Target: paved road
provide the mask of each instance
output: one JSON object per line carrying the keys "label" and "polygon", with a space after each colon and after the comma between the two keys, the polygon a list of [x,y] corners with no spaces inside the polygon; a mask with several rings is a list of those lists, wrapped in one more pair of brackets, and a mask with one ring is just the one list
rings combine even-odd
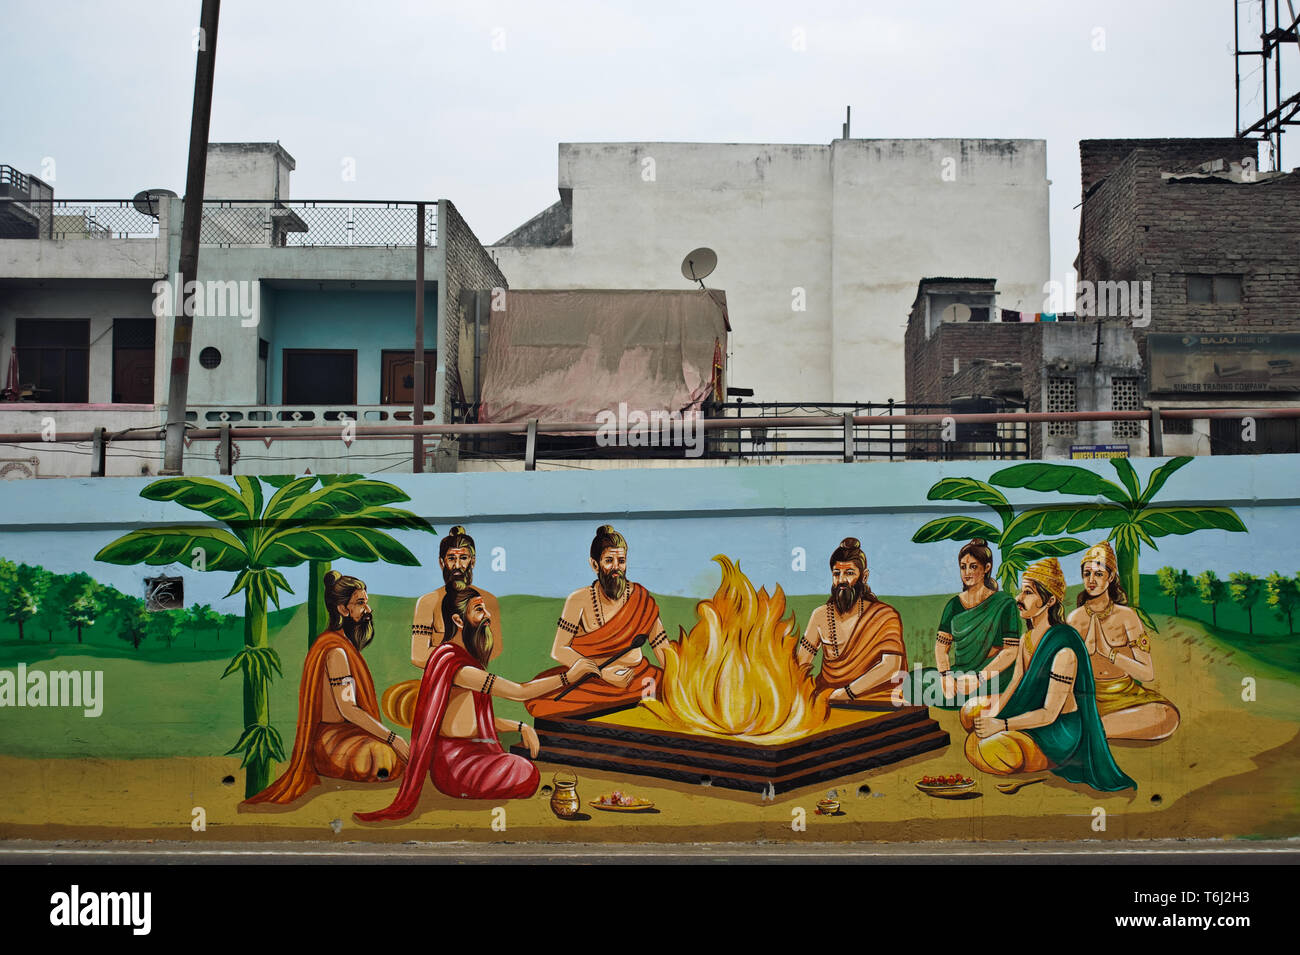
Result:
{"label": "paved road", "polygon": [[1181,841],[1052,843],[972,843],[759,845],[747,844],[633,844],[532,844],[410,843],[387,845],[352,843],[335,845],[312,843],[98,843],[76,842],[48,843],[21,841],[0,842],[0,865],[158,865],[395,864],[518,865],[576,864],[805,865],[810,863],[917,865],[949,863],[959,859],[967,863],[1001,865],[1056,863],[1070,865],[1300,865],[1300,840],[1260,842]]}

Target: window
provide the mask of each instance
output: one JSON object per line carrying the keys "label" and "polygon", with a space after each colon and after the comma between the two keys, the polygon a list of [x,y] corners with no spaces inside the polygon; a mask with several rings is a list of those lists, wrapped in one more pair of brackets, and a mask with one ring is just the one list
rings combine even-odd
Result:
{"label": "window", "polygon": [[[1244,430],[1240,419],[1210,419],[1210,446],[1212,455],[1239,454],[1295,453],[1300,449],[1300,418],[1256,418],[1253,432]],[[1249,410],[1242,408],[1243,415],[1249,415]]]}
{"label": "window", "polygon": [[[1133,411],[1141,409],[1139,379],[1135,377],[1112,377],[1112,411]],[[1136,421],[1114,421],[1112,425],[1112,432],[1115,439],[1120,440],[1137,439],[1140,435],[1141,422]]]}
{"label": "window", "polygon": [[356,374],[357,352],[353,350],[300,349],[284,351],[282,403],[290,405],[356,404]]}
{"label": "window", "polygon": [[[1076,411],[1076,380],[1072,377],[1049,377],[1047,387],[1046,412],[1051,413],[1068,413]],[[1075,421],[1062,421],[1060,422],[1048,422],[1048,436],[1059,436],[1074,435],[1076,431]]]}
{"label": "window", "polygon": [[113,385],[112,402],[117,403],[153,404],[154,400],[154,375],[156,323],[154,319],[116,319],[113,323]]}
{"label": "window", "polygon": [[19,385],[26,391],[30,385],[30,399],[43,402],[87,403],[89,399],[89,319],[58,319],[52,320],[18,319],[15,342],[19,367]]}
{"label": "window", "polygon": [[1206,304],[1237,305],[1242,303],[1242,275],[1193,273],[1187,275],[1187,303],[1192,304]]}
{"label": "window", "polygon": [[1183,419],[1174,419],[1161,417],[1161,429],[1164,434],[1169,435],[1190,435],[1194,433],[1194,419],[1189,418]]}

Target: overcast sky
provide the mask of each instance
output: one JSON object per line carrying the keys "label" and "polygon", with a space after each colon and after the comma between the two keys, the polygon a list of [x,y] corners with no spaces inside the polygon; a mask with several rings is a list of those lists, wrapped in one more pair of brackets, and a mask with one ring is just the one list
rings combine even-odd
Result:
{"label": "overcast sky", "polygon": [[[211,141],[279,141],[298,160],[291,187],[294,198],[452,199],[486,245],[556,200],[558,142],[679,141],[827,144],[839,135],[846,105],[853,106],[852,135],[861,138],[966,137],[1046,139],[1050,181],[1053,278],[1065,278],[1076,251],[1080,138],[1227,136],[1234,134],[1233,0],[930,0],[926,2],[582,2],[227,0],[221,6]],[[183,193],[200,0],[46,0],[5,3],[0,65],[7,93],[0,120],[0,162],[53,178],[56,198],[118,198],[152,186]],[[1300,58],[1288,51],[1291,91],[1300,77]],[[1300,140],[1285,152],[1288,168],[1300,160]],[[356,180],[343,180],[344,158],[355,160]],[[1258,31],[1258,2],[1244,4]]]}

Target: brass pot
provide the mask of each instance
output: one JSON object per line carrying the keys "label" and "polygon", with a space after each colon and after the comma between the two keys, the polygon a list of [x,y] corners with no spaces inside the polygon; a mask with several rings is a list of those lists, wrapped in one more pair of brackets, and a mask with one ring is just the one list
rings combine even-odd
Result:
{"label": "brass pot", "polygon": [[[556,816],[563,819],[573,818],[578,812],[581,804],[576,788],[578,780],[575,774],[567,772],[553,774],[553,791],[550,798],[550,807]],[[570,778],[563,780],[557,778],[562,774]]]}

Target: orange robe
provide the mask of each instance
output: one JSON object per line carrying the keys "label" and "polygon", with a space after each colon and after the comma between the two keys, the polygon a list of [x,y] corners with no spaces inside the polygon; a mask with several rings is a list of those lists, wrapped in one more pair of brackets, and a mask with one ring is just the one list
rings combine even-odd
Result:
{"label": "orange robe", "polygon": [[[644,658],[635,666],[630,682],[622,689],[594,676],[560,700],[554,698],[560,691],[525,702],[528,712],[535,718],[576,717],[636,703],[643,698],[643,683],[647,678],[653,681],[656,698],[662,671]],[[646,589],[639,584],[629,582],[631,592],[627,601],[605,625],[595,630],[574,636],[570,646],[576,653],[600,663],[616,653],[627,651],[633,639],[642,634],[654,637],[652,630],[659,615],[657,605]],[[561,665],[544,671],[534,679],[565,673],[569,667]]]}
{"label": "orange robe", "polygon": [[[826,655],[824,645],[821,669],[816,681],[817,691],[828,691],[844,687],[860,677],[878,663],[885,654],[894,654],[900,657],[899,669],[906,672],[907,662],[900,615],[893,607],[877,600],[867,605],[847,641],[839,640],[839,656],[833,659]],[[859,701],[889,702],[897,684],[887,682],[870,692],[856,695]]]}
{"label": "orange robe", "polygon": [[241,805],[263,803],[286,804],[294,801],[319,783],[321,776],[364,782],[390,781],[400,777],[405,764],[393,748],[364,730],[346,721],[337,723],[322,721],[322,706],[328,675],[326,662],[329,651],[340,647],[347,655],[354,686],[357,706],[376,719],[380,718],[372,676],[359,651],[339,631],[327,631],[317,638],[306,655],[300,687],[297,729],[288,769],[264,790],[245,800]]}

